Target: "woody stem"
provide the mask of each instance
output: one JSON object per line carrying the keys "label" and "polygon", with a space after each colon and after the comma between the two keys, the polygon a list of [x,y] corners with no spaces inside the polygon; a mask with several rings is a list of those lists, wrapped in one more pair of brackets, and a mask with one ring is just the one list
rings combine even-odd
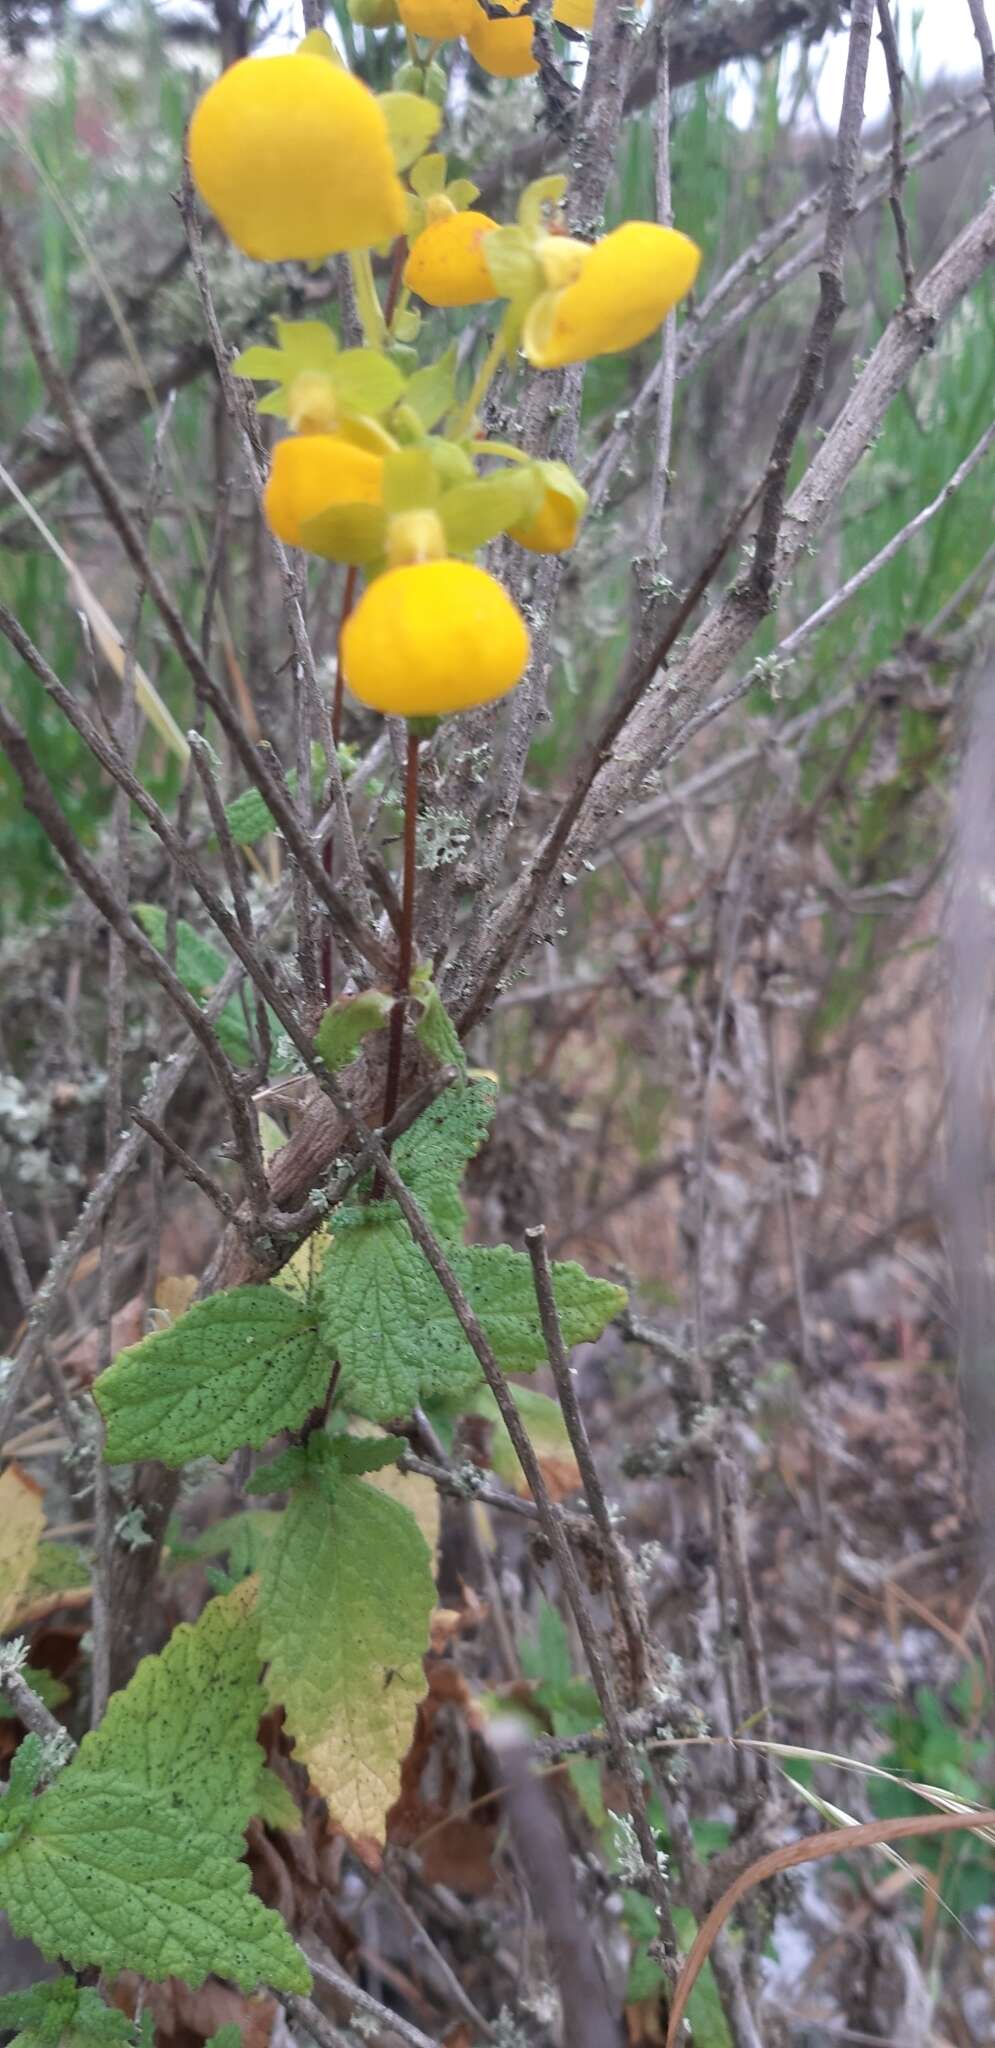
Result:
{"label": "woody stem", "polygon": [[[357,570],[350,566],[346,577],[338,629],[336,670],[331,719],[331,744],[337,751],[341,736],[343,695],[342,632],[354,604]],[[331,926],[327,922],[322,947],[322,983],[325,1004],[331,1003],[333,991],[333,944]],[[325,842],[322,857],[325,872],[332,878],[334,867],[334,827],[332,827]]]}
{"label": "woody stem", "polygon": [[[390,1022],[382,1127],[388,1126],[397,1111],[401,1074],[405,1014],[412,965],[414,912],[419,755],[420,736],[408,730],[405,782],[402,905],[395,997]],[[372,1199],[379,1199],[383,1191],[383,1183],[378,1172],[372,1190]]]}

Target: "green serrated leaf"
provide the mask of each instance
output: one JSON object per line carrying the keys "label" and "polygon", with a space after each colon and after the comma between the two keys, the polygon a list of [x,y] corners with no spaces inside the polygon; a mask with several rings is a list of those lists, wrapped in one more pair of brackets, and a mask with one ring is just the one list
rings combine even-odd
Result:
{"label": "green serrated leaf", "polygon": [[152,1457],[172,1466],[205,1454],[221,1459],[243,1445],[260,1448],[280,1430],[298,1427],[326,1392],[330,1355],[323,1349],[314,1313],[287,1291],[275,1286],[244,1286],[193,1304],[177,1322],[122,1352],[94,1384],[94,1396],[107,1424],[106,1456],[111,1464]]}
{"label": "green serrated leaf", "polygon": [[255,1733],[265,1703],[259,1683],[258,1626],[254,1610],[255,1588],[245,1584],[223,1598],[210,1601],[194,1626],[179,1624],[160,1654],[142,1659],[127,1687],[112,1696],[100,1726],[84,1736],[74,1763],[61,1779],[108,1778],[166,1796],[173,1808],[186,1812],[192,1823],[236,1847],[254,1807],[261,1756]]}
{"label": "green serrated leaf", "polygon": [[465,1225],[465,1212],[459,1190],[466,1163],[479,1152],[487,1137],[493,1119],[497,1095],[497,1083],[485,1076],[476,1076],[465,1085],[453,1085],[417,1119],[414,1125],[396,1143],[392,1152],[395,1168],[419,1203],[436,1233],[444,1239],[460,1241]]}
{"label": "green serrated leaf", "polygon": [[395,1464],[402,1453],[407,1447],[405,1439],[389,1435],[385,1437],[358,1437],[341,1435],[328,1440],[334,1452],[337,1468],[342,1475],[357,1476],[374,1472]]}
{"label": "green serrated leaf", "polygon": [[542,489],[534,469],[509,465],[483,478],[461,485],[446,493],[441,506],[441,516],[448,546],[454,554],[471,554],[510,527],[528,520],[537,510],[542,497]]}
{"label": "green serrated leaf", "polygon": [[413,409],[424,429],[429,432],[451,407],[455,400],[457,352],[455,343],[451,345],[438,360],[415,371],[408,381],[405,391],[405,404]]}
{"label": "green serrated leaf", "polygon": [[254,1807],[254,1814],[269,1827],[287,1832],[294,1832],[300,1828],[302,1816],[297,1804],[288,1786],[269,1765],[264,1765],[260,1773]]}
{"label": "green serrated leaf", "polygon": [[258,1569],[278,1518],[276,1511],[257,1509],[239,1512],[215,1522],[206,1530],[187,1539],[171,1526],[168,1541],[169,1556],[179,1567],[188,1562],[204,1561],[230,1554],[234,1576],[245,1576]]}
{"label": "green serrated leaf", "polygon": [[466,1056],[451,1018],[443,1003],[432,977],[430,967],[416,967],[411,979],[411,993],[420,1006],[421,1013],[415,1026],[415,1036],[429,1054],[441,1065],[455,1065],[465,1076],[466,1070]]}
{"label": "green serrated leaf", "polygon": [[46,1957],[63,1959],[76,1969],[97,1966],[113,1973],[128,1968],[156,1982],[175,1974],[195,1989],[209,1973],[232,1979],[246,1992],[263,1983],[276,1989],[307,1991],[311,1974],[282,1921],[251,1893],[249,1868],[231,1855],[227,1836],[194,1827],[185,1808],[177,1808],[166,1793],[152,1792],[119,1776],[78,1773],[73,1763],[33,1807],[29,1829],[0,1856],[0,1901],[15,1932],[33,1940]]}
{"label": "green serrated leaf", "polygon": [[[231,964],[230,960],[181,918],[177,923],[175,971],[189,993],[203,1006]],[[214,1022],[214,1029],[223,1048],[237,1065],[251,1065],[254,1054],[241,998],[234,994]],[[158,905],[138,904],[133,906],[134,914],[154,946],[162,953],[166,953],[167,915]],[[274,1013],[269,1010],[270,1030],[277,1037],[282,1028]]]}
{"label": "green serrated leaf", "polygon": [[367,348],[343,350],[337,357],[334,368],[334,384],[336,397],[348,410],[377,416],[385,412],[395,403],[404,387],[404,378],[398,367],[378,351]]}
{"label": "green serrated leaf", "polygon": [[439,1283],[403,1221],[388,1204],[357,1212],[337,1230],[318,1290],[324,1339],[341,1363],[340,1389],[349,1409],[380,1422],[407,1414],[424,1394],[472,1385],[480,1371]]}
{"label": "green serrated leaf", "polygon": [[[473,1305],[501,1365],[511,1371],[529,1371],[546,1359],[546,1349],[538,1314],[531,1262],[527,1255],[504,1245],[495,1247],[468,1246],[453,1254],[453,1267]],[[563,1338],[568,1348],[582,1341],[594,1341],[626,1304],[624,1289],[588,1275],[580,1265],[572,1261],[552,1264],[553,1290]]]}
{"label": "green serrated leaf", "polygon": [[371,989],[355,996],[338,998],[324,1011],[315,1039],[315,1048],[331,1073],[337,1073],[354,1059],[364,1038],[387,1023],[394,1005],[394,998],[379,990]]}
{"label": "green serrated leaf", "polygon": [[204,2048],[241,2048],[242,2040],[241,2030],[236,2023],[228,2023],[211,2035],[204,2044]]}
{"label": "green serrated leaf", "polygon": [[413,93],[392,91],[378,94],[378,103],[386,119],[391,148],[397,170],[405,171],[421,156],[441,125],[442,109],[430,100]]}
{"label": "green serrated leaf", "polygon": [[248,1991],[261,1981],[283,1989],[308,1988],[308,1969],[279,1918],[249,1894],[249,1870],[239,1859],[244,1827],[256,1804],[261,1757],[255,1734],[263,1704],[253,1586],[246,1585],[206,1608],[195,1626],[179,1625],[161,1655],[144,1659],[127,1687],[113,1697],[100,1727],[85,1736],[76,1757],[46,1794],[30,1803],[25,1830],[0,1856],[0,1899],[16,1931],[29,1935],[47,1956],[58,1955],[77,1968],[131,1969],[156,1981],[174,1973],[194,1987],[210,1972],[232,1978]]}
{"label": "green serrated leaf", "polygon": [[37,2044],[37,2048],[74,2048],[81,2042],[130,2042],[133,2037],[133,2023],[125,2013],[107,2005],[94,1988],[79,1986],[71,1976],[66,1975],[0,1996],[0,2032],[17,2027],[27,2030],[18,2036],[21,2044]]}
{"label": "green serrated leaf", "polygon": [[310,1485],[292,1499],[264,1571],[260,1591],[261,1639],[269,1664],[267,1684],[272,1699],[283,1704],[296,1749],[336,1818],[349,1833],[382,1839],[385,1816],[400,1790],[400,1763],[411,1742],[416,1707],[425,1690],[422,1666],[435,1594],[428,1548],[410,1512],[361,1479],[343,1478],[331,1501]]}
{"label": "green serrated leaf", "polygon": [[[479,1380],[480,1369],[439,1281],[391,1204],[342,1214],[317,1291],[325,1341],[341,1362],[341,1391],[354,1412],[380,1422],[405,1413],[426,1395],[457,1392]],[[500,1364],[513,1371],[528,1371],[546,1358],[529,1258],[506,1247],[463,1247],[447,1246],[452,1268],[471,1303]],[[588,1276],[579,1265],[570,1262],[553,1266],[554,1293],[566,1345],[596,1337],[625,1303],[623,1290]]]}

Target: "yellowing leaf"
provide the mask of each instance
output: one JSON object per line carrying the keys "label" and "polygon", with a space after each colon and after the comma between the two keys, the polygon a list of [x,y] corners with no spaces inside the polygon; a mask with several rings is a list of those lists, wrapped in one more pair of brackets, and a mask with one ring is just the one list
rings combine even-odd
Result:
{"label": "yellowing leaf", "polygon": [[10,1627],[32,1572],[45,1520],[44,1503],[40,1487],[15,1464],[10,1464],[0,1478],[0,1634]]}
{"label": "yellowing leaf", "polygon": [[[437,1558],[441,1524],[441,1513],[438,1489],[433,1481],[420,1474],[402,1472],[395,1463],[368,1474],[368,1482],[411,1513],[427,1543],[434,1563]],[[358,1419],[352,1426],[354,1434],[380,1436],[382,1432]]]}
{"label": "yellowing leaf", "polygon": [[292,1497],[263,1565],[259,1602],[262,1651],[269,1661],[267,1686],[272,1702],[283,1704],[296,1752],[338,1822],[352,1835],[383,1840],[385,1816],[399,1793],[401,1762],[411,1743],[416,1707],[425,1690],[422,1666],[435,1594],[428,1547],[411,1514],[364,1479],[342,1477],[335,1482],[332,1499],[310,1483]]}

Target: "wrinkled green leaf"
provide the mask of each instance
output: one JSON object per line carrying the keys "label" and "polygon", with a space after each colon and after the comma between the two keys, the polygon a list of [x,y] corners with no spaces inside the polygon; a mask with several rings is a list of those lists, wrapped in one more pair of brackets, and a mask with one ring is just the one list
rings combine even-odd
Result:
{"label": "wrinkled green leaf", "polygon": [[107,1424],[106,1456],[112,1464],[153,1457],[173,1466],[203,1454],[223,1459],[243,1444],[259,1448],[281,1429],[299,1427],[325,1392],[331,1360],[320,1342],[315,1313],[288,1292],[276,1286],[244,1286],[195,1302],[177,1322],[122,1352],[94,1384],[94,1396]]}
{"label": "wrinkled green leaf", "polygon": [[337,998],[323,1013],[315,1039],[316,1050],[331,1073],[339,1072],[354,1059],[364,1038],[387,1023],[394,1005],[394,998],[379,990],[371,989],[354,996]]}
{"label": "wrinkled green leaf", "polygon": [[272,1699],[283,1704],[296,1749],[340,1825],[354,1834],[382,1839],[385,1815],[400,1790],[400,1763],[411,1742],[416,1706],[426,1687],[421,1666],[435,1594],[428,1547],[410,1511],[361,1479],[342,1477],[331,1500],[310,1484],[293,1497],[264,1571],[260,1592],[262,1645],[269,1662],[267,1684]]}

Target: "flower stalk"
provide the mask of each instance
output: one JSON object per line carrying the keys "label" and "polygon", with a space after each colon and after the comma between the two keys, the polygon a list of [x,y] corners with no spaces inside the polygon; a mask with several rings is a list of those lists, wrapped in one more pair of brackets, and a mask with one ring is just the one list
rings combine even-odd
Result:
{"label": "flower stalk", "polygon": [[[420,735],[409,723],[407,739],[404,804],[402,907],[394,1007],[390,1018],[382,1129],[389,1125],[397,1110],[401,1076],[404,1027],[413,955],[416,849]],[[371,1200],[381,1199],[383,1183],[379,1170],[374,1181]]]}

